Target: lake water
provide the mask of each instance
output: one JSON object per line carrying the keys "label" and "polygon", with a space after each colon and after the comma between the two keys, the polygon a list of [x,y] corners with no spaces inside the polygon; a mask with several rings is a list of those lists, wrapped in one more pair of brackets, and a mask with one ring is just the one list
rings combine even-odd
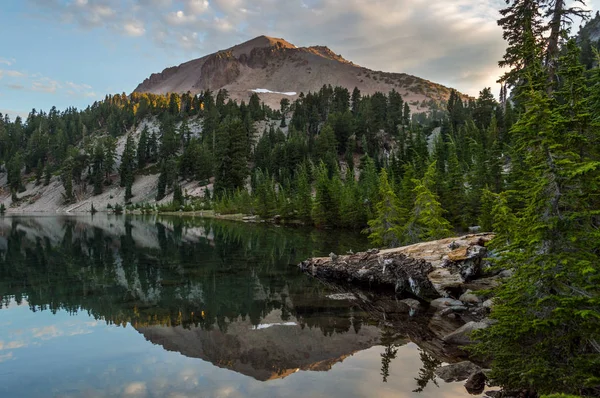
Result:
{"label": "lake water", "polygon": [[301,273],[294,265],[306,258],[369,248],[364,236],[336,231],[319,231],[188,218],[98,216],[0,217],[0,397],[7,397],[440,397],[468,397],[462,383],[445,383],[431,378],[433,368],[440,363],[422,348],[428,345],[409,330],[422,330],[417,316],[407,321],[407,331],[389,328],[341,295],[339,290]]}

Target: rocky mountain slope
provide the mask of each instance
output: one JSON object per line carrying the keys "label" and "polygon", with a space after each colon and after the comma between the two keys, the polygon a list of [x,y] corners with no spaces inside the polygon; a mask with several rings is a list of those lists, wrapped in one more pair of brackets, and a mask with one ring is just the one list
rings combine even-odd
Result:
{"label": "rocky mountain slope", "polygon": [[270,106],[278,108],[281,98],[295,99],[301,92],[318,91],[323,85],[342,86],[352,90],[357,86],[363,94],[372,94],[378,91],[386,93],[394,89],[408,101],[414,111],[427,110],[448,99],[450,92],[449,88],[421,78],[402,73],[389,73],[367,69],[351,62],[324,46],[298,47],[282,39],[261,36],[236,46],[164,70],[160,73],[153,74],[136,87],[135,92],[162,94],[171,92],[184,93],[189,91],[195,94],[207,89],[213,90],[226,89],[234,100],[248,100],[253,91],[258,91],[262,100]]}
{"label": "rocky mountain slope", "polygon": [[584,38],[588,39],[593,43],[600,41],[600,12],[597,12],[594,17],[589,20],[585,25],[581,27],[579,32],[577,36],[578,40],[584,39]]}

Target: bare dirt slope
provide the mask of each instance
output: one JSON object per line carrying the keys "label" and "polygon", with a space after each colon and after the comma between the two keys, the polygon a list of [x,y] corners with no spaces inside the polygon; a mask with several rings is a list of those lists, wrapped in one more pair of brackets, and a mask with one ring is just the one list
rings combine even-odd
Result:
{"label": "bare dirt slope", "polygon": [[[259,93],[262,100],[272,107],[277,108],[283,96],[294,100],[301,92],[305,93],[318,91],[323,85],[342,86],[352,90],[357,87],[365,94],[372,94],[378,91],[387,93],[395,88],[411,105],[413,112],[429,110],[432,104],[447,100],[451,89],[421,78],[401,73],[388,73],[370,70],[348,61],[325,46],[303,47],[299,48],[282,39],[261,36],[236,46],[164,70],[160,73],[153,74],[136,87],[135,92],[162,94],[173,92],[182,93],[190,91],[195,94],[207,89],[214,90],[227,89],[234,100],[248,100],[254,89],[265,89],[276,93]],[[278,93],[295,93],[295,95],[284,95]]]}

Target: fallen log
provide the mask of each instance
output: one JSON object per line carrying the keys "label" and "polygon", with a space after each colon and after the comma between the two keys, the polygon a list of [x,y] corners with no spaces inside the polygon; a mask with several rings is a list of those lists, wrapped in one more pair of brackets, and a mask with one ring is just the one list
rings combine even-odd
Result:
{"label": "fallen log", "polygon": [[486,243],[493,239],[494,233],[482,233],[421,243],[398,248],[383,250],[372,249],[366,252],[339,256],[333,253],[328,257],[314,258],[301,262],[299,268],[319,279],[341,283],[354,284],[402,295],[412,295],[425,300],[456,295],[465,283],[477,277],[480,273],[483,260],[487,254]]}

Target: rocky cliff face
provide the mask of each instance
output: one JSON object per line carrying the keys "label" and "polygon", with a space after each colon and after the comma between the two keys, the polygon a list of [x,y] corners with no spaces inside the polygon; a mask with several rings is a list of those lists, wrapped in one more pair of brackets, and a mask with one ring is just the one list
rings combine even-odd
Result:
{"label": "rocky cliff face", "polygon": [[[301,92],[318,91],[323,85],[342,86],[351,90],[358,87],[363,94],[372,94],[378,91],[387,93],[395,88],[410,104],[414,111],[422,111],[441,104],[449,97],[450,89],[441,85],[408,74],[374,71],[354,64],[325,46],[298,47],[282,39],[261,36],[228,49],[166,69],[162,72],[153,74],[136,87],[135,92],[162,94],[173,92],[182,93],[186,92],[197,93],[207,89],[213,90],[226,89],[234,100],[248,100],[253,90],[262,89],[272,91],[268,93],[261,93],[261,99],[270,106],[277,107],[284,96],[294,100]],[[294,95],[285,95],[281,93],[297,93]]]}

